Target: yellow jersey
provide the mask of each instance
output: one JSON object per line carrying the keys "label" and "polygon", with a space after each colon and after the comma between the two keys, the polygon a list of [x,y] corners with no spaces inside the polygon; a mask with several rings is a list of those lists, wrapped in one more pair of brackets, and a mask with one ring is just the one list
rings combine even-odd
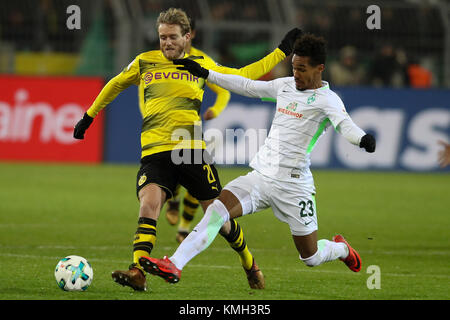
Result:
{"label": "yellow jersey", "polygon": [[[229,91],[215,84],[206,81],[206,85],[216,94],[216,98],[214,104],[210,108],[216,118],[223,110],[224,110],[228,103],[230,99],[231,95]],[[140,110],[144,110],[144,86],[142,82],[139,86],[138,95]],[[189,55],[209,57],[204,52],[194,47],[191,47],[190,52],[188,52]],[[252,74],[249,76],[253,76]],[[254,79],[253,77],[250,79]]]}
{"label": "yellow jersey", "polygon": [[[202,137],[202,130],[200,112],[200,108],[204,92],[205,80],[194,76],[187,71],[178,70],[171,60],[166,59],[160,50],[153,50],[138,55],[122,72],[107,83],[95,100],[91,107],[86,111],[89,116],[94,117],[116,97],[121,92],[133,84],[138,86],[143,98],[140,104],[140,109],[143,119],[141,135],[141,157],[161,152],[177,149],[202,149],[206,147]],[[267,73],[277,64],[285,58],[285,54],[278,48],[259,61],[239,69],[224,67],[217,64],[209,57],[199,50],[192,48],[190,54],[185,54],[184,58],[190,57],[206,68],[222,73],[235,74],[249,78],[256,79]]]}

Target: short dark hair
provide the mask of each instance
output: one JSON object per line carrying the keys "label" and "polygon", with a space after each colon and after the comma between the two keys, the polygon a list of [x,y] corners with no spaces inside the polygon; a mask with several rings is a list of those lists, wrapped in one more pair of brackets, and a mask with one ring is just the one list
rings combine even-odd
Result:
{"label": "short dark hair", "polygon": [[294,54],[298,56],[302,56],[309,57],[309,64],[312,66],[316,66],[320,64],[325,64],[327,52],[326,54],[326,40],[322,37],[311,34],[305,34],[299,38],[295,41],[294,48]]}

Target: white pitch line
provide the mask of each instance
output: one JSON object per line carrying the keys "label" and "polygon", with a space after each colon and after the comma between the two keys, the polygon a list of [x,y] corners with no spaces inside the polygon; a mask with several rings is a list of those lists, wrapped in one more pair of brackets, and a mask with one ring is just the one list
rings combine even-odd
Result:
{"label": "white pitch line", "polygon": [[[377,251],[373,250],[358,250],[359,253],[368,255],[372,254],[381,255],[386,255],[419,256],[431,256],[435,255],[444,256],[450,256],[450,250],[423,250],[407,251],[403,250],[391,251],[387,251],[381,250]],[[107,251],[107,250],[128,249],[132,246],[128,245],[116,246],[75,246],[53,245],[38,245],[35,249],[56,249],[77,250],[88,248],[92,250]],[[281,249],[272,248],[274,249],[260,248],[252,248],[252,252],[277,252]],[[174,252],[178,246],[159,246],[157,250],[162,250],[165,252]],[[219,247],[209,248],[208,251],[225,252],[229,252],[230,248],[225,246],[222,248]],[[9,246],[0,244],[0,248],[18,249],[23,248],[30,248],[30,246]],[[295,249],[292,249],[292,254],[296,255]],[[284,251],[289,249],[283,248]]]}
{"label": "white pitch line", "polygon": [[[293,272],[318,273],[338,274],[341,275],[361,276],[361,273],[357,273],[357,274],[346,271],[318,270],[314,270],[305,267],[291,270],[288,271]],[[428,274],[412,274],[390,273],[382,272],[381,275],[383,276],[400,277],[420,277],[441,278],[446,279],[450,278],[450,275],[440,274],[426,275]],[[0,256],[22,258],[28,258],[49,260],[53,260],[58,261],[60,257],[51,256],[14,254],[8,253],[0,253]],[[186,267],[194,268],[208,269],[235,269],[237,266],[219,265],[190,264]],[[95,262],[122,263],[126,263],[130,261],[126,260],[118,260],[108,259],[92,258],[88,261]],[[276,267],[265,267],[264,270],[280,272],[284,272],[287,270],[282,268]]]}

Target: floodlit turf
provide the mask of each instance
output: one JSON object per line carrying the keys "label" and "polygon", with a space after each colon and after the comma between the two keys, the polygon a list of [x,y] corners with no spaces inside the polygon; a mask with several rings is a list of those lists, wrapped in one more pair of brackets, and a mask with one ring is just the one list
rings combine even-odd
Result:
{"label": "floodlit turf", "polygon": [[[129,299],[166,300],[191,299],[206,300],[213,299],[238,300],[255,299],[294,300],[317,299],[449,299],[450,259],[449,220],[449,196],[450,178],[448,174],[381,173],[314,171],[317,191],[316,197],[319,223],[319,238],[330,238],[340,232],[360,253],[363,263],[361,272],[353,273],[339,260],[314,268],[307,267],[299,260],[290,235],[288,226],[275,219],[269,210],[239,219],[249,246],[266,278],[266,290],[258,291],[250,290],[237,256],[219,235],[208,250],[195,258],[184,269],[180,283],[171,286],[155,276],[147,276],[149,292],[134,292],[111,281],[111,270],[127,268],[131,262],[133,237],[138,219],[138,204],[135,194],[135,180],[138,166],[21,164],[0,163],[0,300],[15,299]],[[54,277],[54,268],[60,258],[73,254],[84,256],[90,261],[94,269],[94,281],[86,292],[64,292],[57,287]],[[162,213],[157,226],[157,243],[152,255],[158,257],[173,253],[177,245],[175,238],[176,227],[170,226]],[[370,265],[378,266],[381,273],[381,289],[368,289],[367,284],[370,275],[367,270]],[[219,168],[222,184],[248,171],[247,168]],[[199,210],[195,222],[202,215]]]}

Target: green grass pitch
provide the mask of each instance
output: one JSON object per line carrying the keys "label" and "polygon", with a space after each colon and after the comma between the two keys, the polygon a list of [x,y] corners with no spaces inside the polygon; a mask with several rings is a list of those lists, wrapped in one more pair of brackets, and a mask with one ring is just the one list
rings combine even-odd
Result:
{"label": "green grass pitch", "polygon": [[[306,267],[299,259],[290,235],[288,226],[278,221],[269,209],[240,219],[248,244],[266,278],[266,289],[260,291],[250,290],[237,256],[219,235],[207,250],[195,258],[184,268],[181,281],[171,286],[158,277],[147,276],[148,292],[136,292],[113,282],[110,275],[112,270],[127,268],[131,262],[133,237],[138,219],[138,204],[135,194],[135,182],[138,166],[26,164],[0,163],[0,300],[76,299],[213,300],[217,299],[234,300],[385,299],[449,299],[450,262],[449,217],[449,174],[421,174],[314,170],[319,228],[318,237],[331,239],[334,234],[342,233],[360,253],[363,263],[361,272],[353,273],[339,260],[313,268]],[[94,280],[87,292],[64,292],[57,287],[53,272],[59,259],[72,254],[84,256],[90,261],[94,269]],[[175,239],[176,227],[168,225],[163,212],[158,222],[157,243],[152,255],[156,257],[172,254],[177,246]],[[247,172],[249,168],[218,168],[223,184]],[[379,266],[381,289],[369,289],[367,284],[372,274],[367,272],[369,266]],[[203,215],[199,209],[195,222]]]}

